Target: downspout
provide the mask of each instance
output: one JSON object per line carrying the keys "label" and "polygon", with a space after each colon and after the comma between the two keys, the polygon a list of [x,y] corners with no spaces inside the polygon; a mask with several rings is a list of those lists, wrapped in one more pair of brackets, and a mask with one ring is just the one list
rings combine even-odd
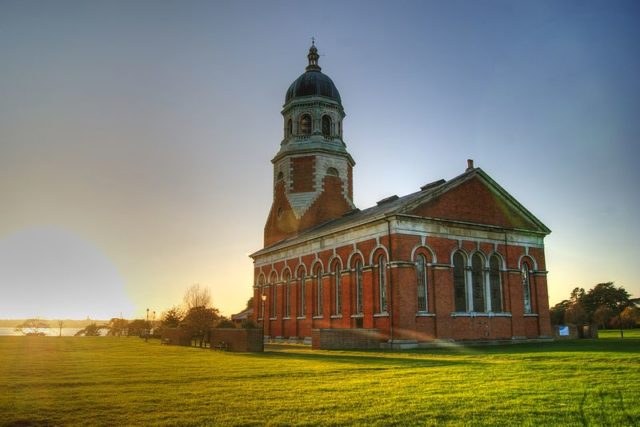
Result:
{"label": "downspout", "polygon": [[393,275],[391,271],[391,264],[393,257],[391,237],[391,224],[389,219],[385,217],[385,219],[387,222],[389,250],[389,302],[388,307],[390,323],[390,343],[392,346],[393,340],[393,279]]}

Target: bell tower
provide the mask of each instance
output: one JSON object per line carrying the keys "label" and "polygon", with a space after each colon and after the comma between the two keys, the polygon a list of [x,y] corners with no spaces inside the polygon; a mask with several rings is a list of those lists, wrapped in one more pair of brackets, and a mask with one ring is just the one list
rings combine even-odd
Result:
{"label": "bell tower", "polygon": [[342,124],[345,115],[338,90],[331,79],[322,72],[318,63],[319,55],[313,42],[307,55],[308,63],[305,72],[292,83],[287,91],[282,112],[284,123],[284,136],[277,154],[273,159],[273,203],[265,226],[264,243],[266,247],[311,227],[341,216],[354,208],[353,201],[352,169],[355,164],[343,141]]}

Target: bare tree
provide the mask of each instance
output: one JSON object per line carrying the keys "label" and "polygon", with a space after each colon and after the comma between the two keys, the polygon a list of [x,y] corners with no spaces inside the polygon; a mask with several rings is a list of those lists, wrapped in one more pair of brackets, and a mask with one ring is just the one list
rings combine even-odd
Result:
{"label": "bare tree", "polygon": [[189,311],[195,308],[208,308],[211,304],[211,297],[209,289],[204,287],[201,287],[200,284],[194,284],[186,291],[183,299],[186,311]]}

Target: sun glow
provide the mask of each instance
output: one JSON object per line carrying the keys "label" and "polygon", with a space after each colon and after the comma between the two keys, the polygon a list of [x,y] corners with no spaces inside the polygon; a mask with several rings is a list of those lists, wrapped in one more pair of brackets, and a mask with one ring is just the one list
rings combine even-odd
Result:
{"label": "sun glow", "polygon": [[19,231],[0,239],[0,290],[2,294],[0,301],[0,317],[7,318],[42,317],[47,318],[83,318],[106,319],[120,315],[129,316],[133,310],[133,305],[125,293],[125,282],[115,267],[105,255],[91,243],[69,231],[51,227],[38,227]]}

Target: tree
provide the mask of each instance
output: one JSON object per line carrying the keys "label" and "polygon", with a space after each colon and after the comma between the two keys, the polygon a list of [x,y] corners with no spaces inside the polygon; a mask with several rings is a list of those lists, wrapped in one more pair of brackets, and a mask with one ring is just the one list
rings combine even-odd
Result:
{"label": "tree", "polygon": [[204,344],[205,340],[208,335],[209,331],[220,317],[218,309],[209,307],[204,307],[203,306],[190,308],[183,320],[182,324],[191,330],[192,337],[197,339],[201,348]]}
{"label": "tree", "polygon": [[142,336],[146,333],[147,327],[147,322],[143,319],[135,319],[128,323],[127,334],[129,336]]}
{"label": "tree", "polygon": [[254,298],[253,296],[249,298],[246,304],[246,309],[250,309],[253,308],[253,304]]}
{"label": "tree", "polygon": [[129,322],[125,319],[121,318],[112,318],[107,325],[108,331],[108,336],[116,336],[121,337],[119,336],[127,335]]}
{"label": "tree", "polygon": [[594,288],[590,289],[581,299],[581,302],[589,318],[589,320],[594,321],[594,315],[600,307],[604,307],[608,308],[616,315],[622,311],[626,307],[630,304],[628,292],[622,287],[616,287],[613,282],[598,283]]}
{"label": "tree", "polygon": [[183,298],[184,304],[186,311],[199,307],[209,307],[211,304],[211,296],[208,288],[202,287],[198,284],[195,284],[188,288]]}
{"label": "tree", "polygon": [[563,300],[563,301],[557,304],[550,309],[550,317],[552,325],[561,325],[565,323],[565,314],[567,310],[571,305],[571,301],[567,300]]}
{"label": "tree", "polygon": [[225,317],[223,317],[216,323],[216,328],[236,328],[236,324],[231,320]]}
{"label": "tree", "polygon": [[640,322],[640,309],[634,306],[628,306],[620,313],[619,318],[623,328],[632,328],[637,327]]}
{"label": "tree", "polygon": [[95,323],[91,323],[84,328],[78,331],[75,335],[76,336],[101,336],[100,330],[106,327],[104,326],[99,326]]}
{"label": "tree", "polygon": [[29,319],[26,320],[15,328],[15,331],[23,334],[29,336],[44,336],[45,334],[44,329],[50,328],[49,324],[37,318]]}
{"label": "tree", "polygon": [[63,336],[62,335],[62,330],[64,323],[64,321],[60,319],[61,320],[57,320],[57,324],[59,329],[59,337]]}
{"label": "tree", "polygon": [[161,324],[163,327],[176,328],[178,327],[183,319],[184,315],[183,311],[179,307],[175,306],[168,310],[163,313],[161,321]]}

